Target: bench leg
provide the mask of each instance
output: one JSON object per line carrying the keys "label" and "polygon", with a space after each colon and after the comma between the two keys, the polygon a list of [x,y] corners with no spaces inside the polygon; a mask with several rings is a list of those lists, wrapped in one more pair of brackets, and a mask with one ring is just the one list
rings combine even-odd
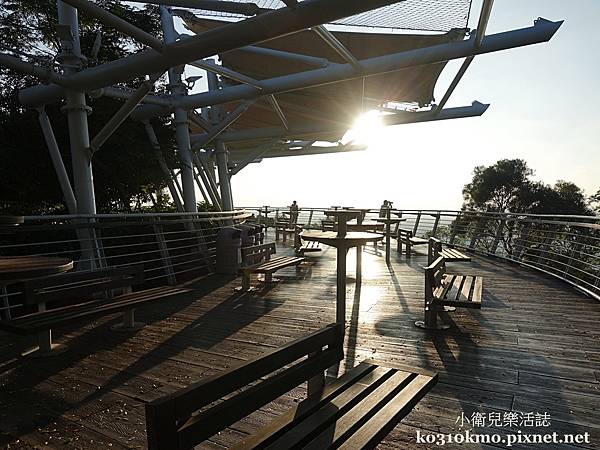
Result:
{"label": "bench leg", "polygon": [[250,271],[248,271],[244,270],[242,276],[242,286],[240,287],[236,287],[234,290],[238,292],[255,292],[259,290],[258,288],[254,287],[251,286],[251,275]]}
{"label": "bench leg", "polygon": [[58,355],[66,351],[68,348],[66,345],[56,344],[52,342],[52,330],[45,330],[37,333],[38,346],[29,349],[21,353],[21,356],[26,357],[38,358]]}
{"label": "bench leg", "polygon": [[135,331],[140,329],[144,327],[146,323],[140,322],[136,322],[134,316],[134,309],[126,311],[123,314],[122,322],[111,326],[111,330],[116,331]]}
{"label": "bench leg", "polygon": [[425,308],[423,321],[416,321],[415,324],[417,327],[429,330],[444,330],[450,328],[450,326],[446,324],[442,324],[438,323],[438,314],[437,305],[429,303]]}
{"label": "bench leg", "polygon": [[272,273],[270,272],[267,273],[265,273],[264,276],[263,282],[267,284],[272,283],[276,283],[282,280],[281,279],[275,278],[274,278]]}

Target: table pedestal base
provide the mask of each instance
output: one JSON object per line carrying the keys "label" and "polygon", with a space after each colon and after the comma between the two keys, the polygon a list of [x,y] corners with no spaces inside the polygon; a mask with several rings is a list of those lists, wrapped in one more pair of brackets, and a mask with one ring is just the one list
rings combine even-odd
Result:
{"label": "table pedestal base", "polygon": [[423,329],[430,330],[445,330],[450,328],[450,325],[444,324],[436,324],[432,326],[430,325],[426,325],[425,321],[421,320],[415,322],[415,326],[416,326]]}
{"label": "table pedestal base", "polygon": [[50,349],[42,349],[38,346],[29,349],[21,353],[21,357],[35,358],[39,358],[55,356],[63,353],[68,350],[68,346],[61,344],[54,344],[54,343],[50,345]]}

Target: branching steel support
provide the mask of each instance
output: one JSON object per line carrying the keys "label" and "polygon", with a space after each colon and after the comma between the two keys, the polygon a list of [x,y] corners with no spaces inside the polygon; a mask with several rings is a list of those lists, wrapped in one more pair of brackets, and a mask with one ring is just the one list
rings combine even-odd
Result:
{"label": "branching steel support", "polygon": [[69,213],[73,215],[77,214],[77,202],[65,167],[60,152],[50,121],[44,109],[40,107],[38,118],[53,164],[66,205]]}
{"label": "branching steel support", "polygon": [[90,146],[92,154],[99,150],[101,146],[105,143],[140,103],[154,86],[154,84],[159,77],[160,76],[154,76],[149,80],[145,80],[140,86],[127,100],[109,120],[93,139]]}
{"label": "branching steel support", "polygon": [[194,144],[193,150],[197,150],[208,145],[231,125],[247,111],[254,101],[248,101],[243,103],[236,108],[228,114],[226,118],[222,120],[219,124],[214,125],[211,129],[205,136],[202,140]]}
{"label": "branching steel support", "polygon": [[[194,176],[191,146],[189,133],[188,114],[186,109],[179,106],[174,110],[174,122],[176,129],[176,138],[181,166],[181,176],[183,191],[184,208],[186,212],[197,212],[197,206],[195,192],[195,181]],[[171,93],[175,96],[183,97],[187,95],[187,87],[182,83],[181,74],[182,66],[169,69],[168,73]],[[160,8],[164,38],[167,43],[171,43],[175,41],[177,34],[174,28],[173,17],[166,7],[162,6]]]}
{"label": "branching steel support", "polygon": [[184,212],[183,204],[180,195],[179,189],[175,182],[171,171],[166,162],[162,153],[158,139],[152,126],[149,121],[144,121],[143,123],[148,137],[156,156],[157,160],[165,178],[169,191],[178,211],[180,212]]}
{"label": "branching steel support", "polygon": [[201,157],[200,157],[194,152],[193,157],[197,170],[210,198],[213,205],[221,211],[222,209],[220,196],[218,192],[218,188],[211,175],[207,168],[208,162]]}

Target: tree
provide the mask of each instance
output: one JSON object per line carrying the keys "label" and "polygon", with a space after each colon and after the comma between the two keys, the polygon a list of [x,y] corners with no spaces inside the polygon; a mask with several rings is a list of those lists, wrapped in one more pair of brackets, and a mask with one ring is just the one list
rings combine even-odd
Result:
{"label": "tree", "polygon": [[588,215],[593,214],[586,200],[584,192],[576,185],[571,182],[560,180],[553,186],[531,180],[530,177],[535,173],[529,168],[524,160],[518,159],[511,160],[503,159],[488,167],[480,166],[475,167],[472,182],[466,185],[463,190],[464,201],[463,208],[469,210],[540,214],[569,215]]}
{"label": "tree", "polygon": [[524,160],[518,159],[511,160],[503,159],[488,167],[482,166],[475,167],[473,174],[473,180],[463,188],[464,205],[466,209],[501,212],[516,211],[522,209],[521,200],[521,195],[529,182],[529,178],[533,173]]}
{"label": "tree", "polygon": [[[37,79],[0,68],[0,211],[28,214],[39,214],[49,212],[66,212],[58,182],[38,122],[36,111],[23,110],[14,94],[19,90],[38,83]],[[142,125],[128,119],[93,157],[97,207],[99,212],[139,210],[143,203],[152,203],[156,209],[168,208],[168,200],[162,193],[166,185]],[[8,0],[0,3],[0,27],[3,37],[0,50],[36,64],[55,65],[53,58],[59,45],[55,28],[57,17],[55,0],[30,0],[14,1]],[[141,48],[140,44],[112,29],[102,26],[84,14],[80,14],[81,51],[89,56],[99,31],[102,31],[102,44],[97,56],[88,58],[88,65],[96,65],[120,58]],[[160,35],[159,13],[154,5],[139,10],[117,0],[100,0],[96,3],[150,33]],[[67,171],[71,172],[69,141],[66,117],[60,110],[61,104],[46,106]],[[93,111],[89,118],[90,136],[94,136],[121,105],[119,101],[102,97],[88,100]],[[174,147],[173,132],[165,121],[156,121],[155,128],[166,158],[172,163],[174,159]],[[141,83],[139,79],[125,84],[134,88]]]}
{"label": "tree", "polygon": [[600,213],[600,188],[595,194],[591,196],[589,201],[592,208],[598,213]]}

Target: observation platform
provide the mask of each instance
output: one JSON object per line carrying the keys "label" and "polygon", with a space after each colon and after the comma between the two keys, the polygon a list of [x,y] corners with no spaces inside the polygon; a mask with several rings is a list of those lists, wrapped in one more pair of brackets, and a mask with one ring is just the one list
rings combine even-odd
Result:
{"label": "observation platform", "polygon": [[[411,449],[434,448],[416,442],[416,433],[459,432],[461,412],[468,419],[475,413],[549,413],[551,424],[546,428],[519,428],[525,433],[589,433],[591,443],[556,447],[563,449],[600,448],[600,305],[561,281],[512,263],[474,255],[471,263],[449,263],[449,269],[464,269],[485,277],[482,310],[458,310],[443,318],[453,326],[444,332],[427,332],[414,326],[414,321],[423,317],[423,270],[426,260],[423,250],[410,258],[393,253],[391,265],[387,267],[382,249],[377,256],[370,245],[363,255],[362,286],[358,292],[353,281],[354,249],[349,252],[345,359],[339,371],[370,358],[432,370],[440,374],[440,382],[380,445],[380,449]],[[55,330],[56,342],[68,344],[70,351],[47,359],[22,359],[17,356],[33,339],[0,334],[0,446],[4,448],[42,448],[113,449],[146,447],[144,404],[322,327],[335,320],[335,248],[325,248],[301,270],[283,269],[276,275],[284,280],[256,295],[234,293],[241,280],[213,275],[192,282],[193,294],[139,309],[136,315],[149,325],[133,334],[116,334],[108,328],[121,319],[115,315],[88,325]],[[306,395],[303,386],[272,403],[212,439],[201,448],[226,448]],[[518,429],[492,426],[476,428],[474,432],[505,435]],[[491,449],[503,446],[472,444],[460,448]],[[279,246],[279,254],[292,254],[292,248]],[[532,444],[512,448],[543,448]],[[443,448],[456,449],[458,444],[446,444]]]}

